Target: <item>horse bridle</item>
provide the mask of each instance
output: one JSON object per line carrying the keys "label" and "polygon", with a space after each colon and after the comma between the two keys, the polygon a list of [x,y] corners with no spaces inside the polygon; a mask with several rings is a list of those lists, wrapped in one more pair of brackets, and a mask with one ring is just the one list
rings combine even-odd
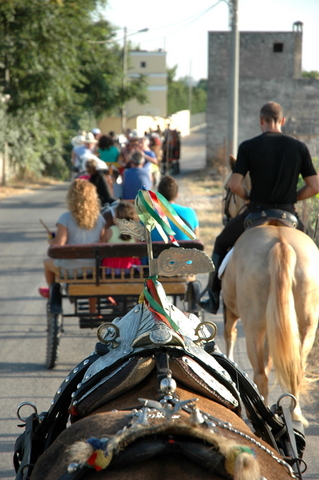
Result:
{"label": "horse bridle", "polygon": [[[232,198],[235,205],[237,204],[237,200],[236,196],[231,190],[229,187],[225,187],[226,193],[224,198],[223,199],[224,203],[223,216],[223,223],[224,227],[233,217],[231,217],[229,209],[229,205],[230,205]],[[237,214],[237,215],[241,213],[244,208],[246,208],[246,205],[243,205],[239,210]]]}

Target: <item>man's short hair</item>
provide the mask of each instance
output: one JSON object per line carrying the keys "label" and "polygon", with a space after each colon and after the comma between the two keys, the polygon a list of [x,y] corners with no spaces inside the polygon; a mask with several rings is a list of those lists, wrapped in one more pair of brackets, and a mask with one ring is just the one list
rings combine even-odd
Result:
{"label": "man's short hair", "polygon": [[144,162],[144,156],[141,152],[137,151],[134,151],[130,157],[130,160],[133,164],[138,166],[143,164]]}
{"label": "man's short hair", "polygon": [[273,121],[277,123],[281,121],[283,117],[283,111],[281,105],[275,102],[267,102],[261,109],[260,113],[260,117],[264,119],[267,123],[269,123]]}
{"label": "man's short hair", "polygon": [[158,186],[158,192],[164,196],[169,202],[175,200],[178,194],[178,185],[176,181],[173,177],[167,175],[163,177],[162,178]]}

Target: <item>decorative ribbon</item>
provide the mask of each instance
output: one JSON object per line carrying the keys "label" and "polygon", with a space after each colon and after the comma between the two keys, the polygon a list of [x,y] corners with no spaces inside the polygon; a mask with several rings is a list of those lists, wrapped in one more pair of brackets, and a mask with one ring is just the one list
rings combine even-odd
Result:
{"label": "decorative ribbon", "polygon": [[196,239],[196,235],[194,233],[183,221],[177,214],[169,202],[160,193],[142,188],[139,191],[135,200],[137,210],[140,219],[149,231],[156,227],[165,244],[168,240],[167,235],[170,241],[178,245],[174,237],[175,232],[172,229],[169,223],[168,218],[186,235],[191,239]]}
{"label": "decorative ribbon", "polygon": [[184,222],[175,211],[171,204],[167,200],[165,197],[158,192],[149,191],[152,200],[155,195],[156,200],[160,205],[164,211],[164,212],[175,225],[186,235],[191,239],[196,239],[196,235],[194,233]]}
{"label": "decorative ribbon", "polygon": [[164,322],[167,326],[173,329],[174,331],[179,332],[180,328],[167,313],[164,308],[159,294],[157,288],[156,289],[157,276],[152,277],[148,277],[145,283],[144,290],[144,296],[146,304],[149,309],[159,320]]}

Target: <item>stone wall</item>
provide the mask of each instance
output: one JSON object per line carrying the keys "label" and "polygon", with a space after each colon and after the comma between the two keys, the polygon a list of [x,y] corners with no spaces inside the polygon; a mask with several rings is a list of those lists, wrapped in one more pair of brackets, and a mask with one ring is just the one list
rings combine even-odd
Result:
{"label": "stone wall", "polygon": [[[301,63],[302,31],[292,32],[240,32],[240,57],[238,122],[238,143],[260,133],[259,120],[259,112],[262,105],[268,101],[275,101],[282,104],[287,121],[284,131],[304,141],[308,146],[312,155],[319,157],[319,80],[301,78]],[[206,151],[207,163],[214,163],[221,153],[225,154],[228,134],[229,59],[230,32],[209,32],[209,66],[207,114],[207,147]],[[283,51],[273,51],[278,49]]]}

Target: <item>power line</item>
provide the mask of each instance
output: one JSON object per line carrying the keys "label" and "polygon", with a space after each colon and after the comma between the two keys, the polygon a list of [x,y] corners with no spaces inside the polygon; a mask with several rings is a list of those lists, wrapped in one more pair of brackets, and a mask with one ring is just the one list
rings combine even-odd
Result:
{"label": "power line", "polygon": [[154,30],[158,30],[172,27],[176,25],[178,25],[189,20],[191,21],[186,25],[184,26],[187,26],[200,18],[213,8],[215,7],[224,0],[218,0],[216,3],[203,11],[199,12],[192,16],[175,23],[171,24],[165,26],[152,28],[152,32]]}
{"label": "power line", "polygon": [[[219,0],[217,2],[204,10],[193,15],[192,16],[169,25],[162,26],[160,27],[150,28],[150,31],[162,30],[167,29],[173,27],[177,26],[175,25],[181,25],[182,26],[181,27],[158,37],[151,39],[145,39],[144,38],[143,43],[149,43],[157,41],[163,38],[163,36],[167,37],[168,36],[176,33],[194,23],[197,21],[214,8],[219,4],[224,1],[227,3],[227,0]],[[184,24],[185,22],[189,22],[184,25],[180,24]]]}

